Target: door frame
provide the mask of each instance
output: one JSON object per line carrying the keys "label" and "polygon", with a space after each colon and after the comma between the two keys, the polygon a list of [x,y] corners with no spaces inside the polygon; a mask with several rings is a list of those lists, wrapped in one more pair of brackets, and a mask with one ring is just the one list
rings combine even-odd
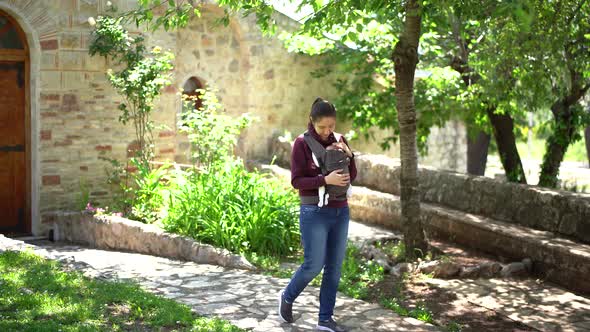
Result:
{"label": "door frame", "polygon": [[0,9],[0,15],[6,17],[15,27],[20,39],[23,42],[24,50],[16,50],[0,49],[0,61],[23,62],[25,71],[25,101],[24,106],[25,118],[25,163],[26,167],[25,186],[25,219],[24,232],[28,233],[32,233],[32,209],[31,198],[32,194],[31,175],[31,110],[30,94],[31,92],[30,79],[30,67],[29,44],[26,35],[21,26],[12,15]]}

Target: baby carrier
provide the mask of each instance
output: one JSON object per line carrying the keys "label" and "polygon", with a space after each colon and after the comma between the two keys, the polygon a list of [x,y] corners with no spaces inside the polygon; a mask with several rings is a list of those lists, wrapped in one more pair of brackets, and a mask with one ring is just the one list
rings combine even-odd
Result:
{"label": "baby carrier", "polygon": [[[322,174],[325,176],[336,170],[342,170],[342,174],[349,174],[349,169],[350,159],[346,153],[339,149],[326,149],[308,132],[304,132],[304,139],[311,150],[314,161],[318,167],[320,167]],[[319,197],[314,202],[310,202],[311,204],[320,203],[319,206],[322,206],[328,202],[328,198],[331,200],[345,200],[350,186],[350,182],[348,185],[344,186],[328,185],[327,183],[325,190],[319,190]],[[341,135],[335,134],[337,138],[337,141],[340,141]]]}

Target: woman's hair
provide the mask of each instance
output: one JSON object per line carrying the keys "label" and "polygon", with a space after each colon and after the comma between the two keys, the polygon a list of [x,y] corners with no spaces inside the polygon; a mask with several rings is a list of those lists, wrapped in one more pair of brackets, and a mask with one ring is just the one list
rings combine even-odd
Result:
{"label": "woman's hair", "polygon": [[311,109],[310,116],[312,122],[317,122],[320,118],[325,117],[336,117],[336,109],[332,103],[320,97],[318,97],[312,104]]}

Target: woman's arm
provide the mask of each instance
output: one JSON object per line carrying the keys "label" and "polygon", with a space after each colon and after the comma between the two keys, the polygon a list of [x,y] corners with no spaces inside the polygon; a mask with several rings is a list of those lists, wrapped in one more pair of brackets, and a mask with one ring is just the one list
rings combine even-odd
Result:
{"label": "woman's arm", "polygon": [[[349,168],[350,180],[351,184],[355,179],[357,175],[357,170],[354,157],[354,153],[353,156],[350,161]],[[352,151],[352,149],[350,149],[349,145],[344,136],[342,136],[342,139],[345,144],[349,147],[350,151]]]}
{"label": "woman's arm", "polygon": [[306,176],[305,172],[308,165],[305,149],[305,142],[303,137],[298,137],[295,141],[293,147],[291,157],[291,180],[292,186],[296,189],[301,189],[305,190],[316,189],[326,185],[325,179],[323,175],[311,176]]}

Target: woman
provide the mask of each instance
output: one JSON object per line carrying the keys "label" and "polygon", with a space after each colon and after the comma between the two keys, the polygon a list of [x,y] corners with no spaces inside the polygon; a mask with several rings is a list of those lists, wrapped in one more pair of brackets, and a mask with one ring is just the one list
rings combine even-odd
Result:
{"label": "woman", "polygon": [[307,132],[325,148],[332,146],[342,150],[350,159],[349,174],[343,174],[342,170],[334,171],[324,176],[312,155],[312,151],[302,135],[295,140],[291,158],[291,181],[294,188],[298,189],[301,201],[300,212],[300,228],[304,253],[304,262],[295,273],[287,287],[279,293],[279,316],[284,322],[293,323],[292,304],[307,285],[314,278],[324,269],[320,292],[320,308],[317,329],[326,331],[341,332],[346,331],[332,319],[341,271],[342,263],[346,253],[349,218],[349,210],[346,197],[338,199],[328,199],[328,205],[318,206],[318,188],[328,185],[347,186],[355,179],[357,172],[353,155],[344,137],[334,132],[336,121],[336,110],[333,104],[319,97],[312,104]]}

